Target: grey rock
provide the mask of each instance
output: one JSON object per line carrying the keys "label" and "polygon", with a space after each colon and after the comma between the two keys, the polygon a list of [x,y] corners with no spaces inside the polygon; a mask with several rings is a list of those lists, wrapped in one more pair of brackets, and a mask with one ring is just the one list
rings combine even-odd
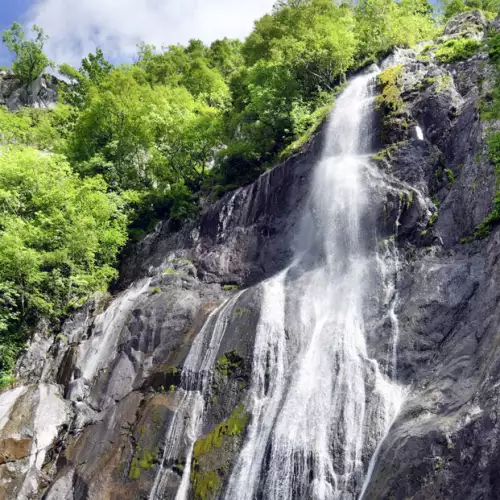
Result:
{"label": "grey rock", "polygon": [[482,12],[478,10],[470,11],[464,12],[453,17],[446,25],[444,33],[445,37],[451,38],[456,36],[471,38],[478,40],[482,40],[484,38],[488,24]]}
{"label": "grey rock", "polygon": [[6,105],[10,111],[15,111],[24,106],[46,109],[54,107],[58,99],[58,80],[54,77],[50,75],[42,74],[34,81],[27,85],[23,85],[9,72],[2,71],[0,74],[0,104]]}

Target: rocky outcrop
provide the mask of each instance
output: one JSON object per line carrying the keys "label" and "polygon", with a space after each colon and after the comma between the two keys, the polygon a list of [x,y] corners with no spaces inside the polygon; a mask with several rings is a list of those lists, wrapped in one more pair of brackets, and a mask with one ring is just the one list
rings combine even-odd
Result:
{"label": "rocky outcrop", "polygon": [[482,40],[486,34],[488,26],[488,24],[484,15],[481,11],[476,10],[474,11],[466,11],[452,18],[447,24],[444,31],[444,39],[450,39],[464,36],[478,40]]}
{"label": "rocky outcrop", "polygon": [[[321,129],[302,151],[262,176],[254,183],[229,194],[209,208],[200,220],[174,234],[166,221],[131,251],[121,271],[121,291],[113,297],[96,297],[69,320],[56,338],[41,327],[17,367],[20,386],[0,395],[0,498],[67,500],[148,498],[152,489],[171,499],[187,477],[192,500],[220,499],[248,425],[247,392],[251,380],[255,335],[261,315],[262,291],[260,283],[288,266],[297,246],[298,227],[311,196],[312,167],[319,159],[324,136]],[[363,499],[482,499],[498,497],[500,383],[500,227],[485,240],[462,244],[491,209],[496,178],[485,147],[488,127],[479,114],[479,101],[492,89],[496,76],[484,50],[461,62],[444,66],[417,51],[397,50],[383,66],[401,65],[400,91],[403,107],[384,138],[386,145],[374,156],[372,209],[363,226],[393,255],[395,287],[387,298],[374,293],[365,309],[369,354],[380,360],[390,349],[384,332],[398,325],[398,381],[407,393],[402,409],[374,457]],[[192,450],[192,468],[185,473],[189,451],[183,419],[187,399],[196,393],[193,388],[202,389],[203,417],[198,439]],[[483,17],[468,12],[448,25],[446,36],[486,31]],[[178,439],[166,439],[176,429],[183,430]],[[380,316],[382,306],[391,313]],[[317,237],[311,224],[310,239]]]}
{"label": "rocky outcrop", "polygon": [[4,105],[11,111],[15,111],[23,107],[30,107],[46,109],[54,107],[58,99],[58,80],[51,75],[43,74],[30,84],[24,85],[10,72],[6,71],[0,71],[0,105]]}

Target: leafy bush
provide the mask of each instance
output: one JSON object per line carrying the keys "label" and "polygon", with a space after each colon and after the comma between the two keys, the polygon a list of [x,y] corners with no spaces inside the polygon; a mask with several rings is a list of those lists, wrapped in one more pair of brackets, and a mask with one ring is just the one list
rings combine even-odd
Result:
{"label": "leafy bush", "polygon": [[395,113],[401,110],[404,106],[404,102],[401,96],[401,79],[403,72],[403,65],[397,65],[388,68],[381,73],[378,77],[378,82],[381,89],[381,94],[376,99],[376,104],[379,109],[382,109],[385,114]]}
{"label": "leafy bush", "polygon": [[436,59],[442,63],[451,63],[466,59],[470,57],[482,47],[481,43],[475,40],[464,38],[459,38],[446,41],[442,45],[436,52]]}

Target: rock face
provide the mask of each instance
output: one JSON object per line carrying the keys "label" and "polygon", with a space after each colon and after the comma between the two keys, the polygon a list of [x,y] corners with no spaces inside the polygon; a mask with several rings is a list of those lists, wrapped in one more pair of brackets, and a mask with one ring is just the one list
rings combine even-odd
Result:
{"label": "rock face", "polygon": [[45,74],[41,75],[33,82],[27,85],[23,85],[16,79],[12,73],[5,71],[0,71],[0,105],[4,105],[11,111],[15,111],[24,106],[39,108],[52,108],[56,103],[58,99],[58,84],[56,78]]}
{"label": "rock face", "polygon": [[445,28],[444,34],[448,39],[466,36],[475,39],[480,40],[485,36],[488,24],[483,14],[478,10],[473,11],[468,11],[457,15],[448,22]]}
{"label": "rock face", "polygon": [[[198,222],[173,234],[167,221],[138,245],[123,264],[120,292],[113,297],[96,297],[69,320],[55,339],[41,328],[17,366],[19,386],[0,395],[0,498],[60,500],[170,498],[184,488],[188,498],[199,500],[223,498],[228,479],[249,429],[248,392],[254,363],[255,331],[262,326],[262,283],[288,266],[295,253],[301,217],[311,196],[311,178],[325,140],[322,129],[301,152],[265,174],[254,183],[229,194],[212,206]],[[485,148],[489,124],[482,122],[478,111],[480,99],[494,86],[496,75],[483,51],[462,62],[444,66],[411,50],[397,50],[383,66],[402,65],[401,94],[406,125],[394,127],[384,150],[374,157],[376,192],[372,213],[362,230],[374,232],[392,255],[394,288],[389,296],[380,298],[375,291],[365,309],[369,354],[379,360],[389,349],[384,331],[398,326],[397,381],[407,394],[401,410],[373,457],[363,457],[367,478],[362,499],[498,499],[500,447],[500,286],[500,227],[485,240],[460,244],[491,211],[496,179]],[[446,35],[485,33],[485,20],[475,12],[459,16],[448,25]],[[381,318],[381,306],[390,312]]]}

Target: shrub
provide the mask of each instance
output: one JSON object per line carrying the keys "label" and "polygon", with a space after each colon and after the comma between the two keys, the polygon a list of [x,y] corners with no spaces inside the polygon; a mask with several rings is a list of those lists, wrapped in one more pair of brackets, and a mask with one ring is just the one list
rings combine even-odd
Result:
{"label": "shrub", "polygon": [[442,63],[451,63],[467,59],[475,53],[482,47],[481,43],[471,39],[462,38],[458,39],[447,40],[436,52],[436,59]]}

